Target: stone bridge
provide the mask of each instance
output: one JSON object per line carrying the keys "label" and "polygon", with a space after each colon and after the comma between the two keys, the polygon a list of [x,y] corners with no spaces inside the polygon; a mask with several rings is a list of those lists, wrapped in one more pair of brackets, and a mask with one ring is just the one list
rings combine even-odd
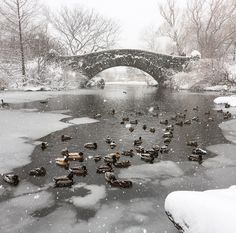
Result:
{"label": "stone bridge", "polygon": [[184,67],[190,59],[190,57],[178,56],[174,56],[155,53],[140,50],[128,49],[118,49],[114,50],[110,50],[93,53],[77,56],[58,56],[55,54],[49,54],[49,60],[53,60],[58,63],[65,67],[65,66],[74,71],[81,72],[90,79],[99,73],[107,69],[114,67],[122,66],[126,66],[136,68],[141,70],[147,73],[160,83],[163,79],[166,70],[171,69],[177,71],[182,71]]}

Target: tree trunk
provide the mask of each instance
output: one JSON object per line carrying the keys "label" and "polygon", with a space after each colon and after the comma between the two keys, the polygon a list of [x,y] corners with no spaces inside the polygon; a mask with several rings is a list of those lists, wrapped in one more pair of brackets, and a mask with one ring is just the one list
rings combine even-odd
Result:
{"label": "tree trunk", "polygon": [[23,85],[25,85],[25,80],[26,82],[25,76],[26,72],[25,71],[25,63],[24,50],[23,43],[22,30],[20,10],[19,0],[16,0],[17,8],[18,25],[19,29],[19,40],[20,46],[21,62],[21,67],[22,67],[21,69],[23,77]]}

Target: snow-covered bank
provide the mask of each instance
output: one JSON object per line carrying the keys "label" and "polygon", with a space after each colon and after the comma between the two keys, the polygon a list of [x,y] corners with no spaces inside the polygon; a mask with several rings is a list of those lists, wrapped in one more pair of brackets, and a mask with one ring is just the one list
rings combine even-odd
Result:
{"label": "snow-covered bank", "polygon": [[211,190],[202,192],[186,191],[180,191],[174,192],[168,195],[165,202],[165,209],[171,220],[178,226],[186,233],[236,233],[236,221],[235,223],[236,214],[235,210],[236,206],[236,186],[233,186],[228,189],[216,190]]}
{"label": "snow-covered bank", "polygon": [[90,121],[90,118],[87,122],[83,117],[80,123],[80,119],[74,119],[71,123],[67,123],[61,122],[61,119],[69,117],[68,115],[52,113],[31,112],[22,110],[1,110],[0,115],[1,128],[0,135],[1,146],[0,155],[0,173],[8,172],[14,168],[24,165],[30,162],[30,156],[36,145],[33,141],[45,136],[51,133],[68,127],[74,124],[73,122],[77,124],[93,123],[98,121]]}
{"label": "snow-covered bank", "polygon": [[227,103],[228,104],[231,106],[235,107],[236,105],[236,96],[234,95],[232,96],[225,96],[217,97],[214,101],[215,104],[222,104],[222,105]]}

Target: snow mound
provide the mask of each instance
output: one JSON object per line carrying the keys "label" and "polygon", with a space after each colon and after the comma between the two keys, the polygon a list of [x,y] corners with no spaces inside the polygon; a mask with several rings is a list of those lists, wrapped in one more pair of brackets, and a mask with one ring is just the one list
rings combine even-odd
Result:
{"label": "snow mound", "polygon": [[200,59],[201,57],[201,53],[199,51],[195,50],[193,50],[190,55],[191,57]]}
{"label": "snow mound", "polygon": [[235,210],[236,206],[236,186],[232,186],[228,189],[214,190],[210,190],[202,192],[188,191],[178,191],[170,193],[167,197],[165,201],[165,209],[167,213],[177,226],[182,228],[183,232],[190,233],[236,233],[236,221],[235,223],[236,214]]}
{"label": "snow mound", "polygon": [[225,103],[231,104],[229,105],[235,107],[236,105],[236,96],[234,95],[230,96],[225,96],[217,97],[214,101],[215,104],[227,104]]}
{"label": "snow mound", "polygon": [[167,179],[173,177],[178,177],[183,175],[183,172],[174,162],[170,161],[160,161],[162,162],[151,164],[147,164],[132,166],[127,169],[121,170],[120,175],[119,173],[119,178],[124,178],[131,179],[135,181],[148,182],[152,181],[156,183],[157,183],[158,180],[163,179]]}
{"label": "snow mound", "polygon": [[76,118],[72,120],[69,121],[69,123],[74,124],[87,124],[100,122],[98,120],[87,117],[83,117],[81,118]]}

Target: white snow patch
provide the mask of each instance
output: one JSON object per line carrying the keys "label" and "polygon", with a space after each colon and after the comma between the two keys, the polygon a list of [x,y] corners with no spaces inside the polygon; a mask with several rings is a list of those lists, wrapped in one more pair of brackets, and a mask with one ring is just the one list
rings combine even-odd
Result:
{"label": "white snow patch", "polygon": [[229,106],[235,107],[236,105],[236,96],[234,95],[232,96],[225,96],[217,97],[214,101],[215,104],[225,104],[227,103],[231,105]]}
{"label": "white snow patch", "polygon": [[201,53],[199,51],[195,50],[193,50],[190,55],[190,56],[196,58],[194,57],[201,58]]}
{"label": "white snow patch", "polygon": [[216,85],[214,86],[205,87],[204,89],[206,91],[227,91],[228,89],[227,85]]}
{"label": "white snow patch", "polygon": [[221,128],[225,138],[230,141],[234,143],[236,143],[236,120],[234,119],[230,120],[225,122],[223,122],[218,126]]}
{"label": "white snow patch", "polygon": [[74,124],[87,124],[100,122],[98,120],[86,117],[81,117],[83,118],[76,118],[72,120],[69,121],[69,123]]}
{"label": "white snow patch", "polygon": [[183,175],[183,171],[179,168],[177,164],[171,161],[160,161],[162,162],[151,164],[147,164],[132,166],[126,169],[121,170],[119,176],[119,178],[124,178],[131,179],[134,181],[148,182],[152,181],[156,183],[155,184],[161,180],[168,179],[172,177],[178,177]]}
{"label": "white snow patch", "polygon": [[97,208],[100,200],[105,198],[106,196],[106,190],[104,185],[99,186],[97,185],[81,185],[78,187],[82,187],[90,191],[91,192],[87,195],[83,197],[72,197],[72,201],[75,206],[85,208]]}
{"label": "white snow patch", "polygon": [[235,210],[236,206],[236,186],[231,186],[229,189],[211,190],[203,192],[185,191],[179,191],[173,192],[166,197],[165,204],[165,210],[172,215],[174,221],[178,224],[183,228],[184,232],[193,233],[221,233],[225,232],[230,233],[236,233],[236,221],[235,223],[236,214]]}

